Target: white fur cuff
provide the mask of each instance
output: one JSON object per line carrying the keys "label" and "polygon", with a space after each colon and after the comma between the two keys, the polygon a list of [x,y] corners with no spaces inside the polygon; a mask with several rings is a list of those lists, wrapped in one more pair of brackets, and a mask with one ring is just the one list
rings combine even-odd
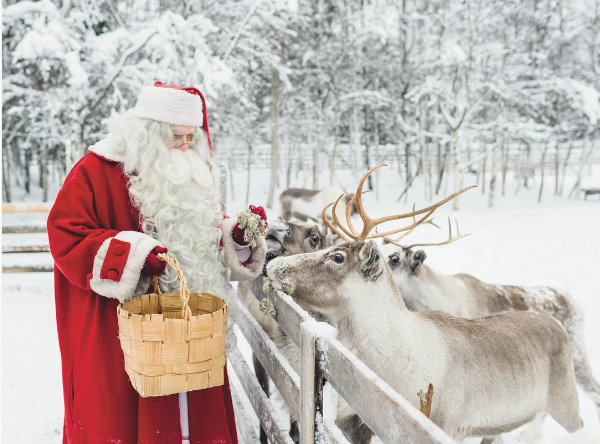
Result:
{"label": "white fur cuff", "polygon": [[256,245],[252,250],[252,254],[250,257],[250,263],[246,266],[242,265],[238,259],[236,249],[236,245],[233,239],[233,231],[237,223],[237,219],[232,218],[222,221],[222,235],[225,264],[231,269],[231,280],[236,281],[243,281],[255,278],[261,274],[264,264],[267,248],[265,239],[262,236],[255,239]]}
{"label": "white fur cuff", "polygon": [[[105,240],[94,257],[93,276],[90,282],[90,286],[94,292],[103,296],[117,299],[121,302],[129,299],[133,296],[144,294],[147,290],[151,281],[150,277],[142,275],[142,270],[149,253],[157,246],[161,245],[159,241],[143,233],[131,231],[124,231],[119,233],[113,238]],[[113,239],[117,239],[130,244],[129,252],[123,269],[119,281],[101,278],[101,271],[109,249],[110,244]]]}

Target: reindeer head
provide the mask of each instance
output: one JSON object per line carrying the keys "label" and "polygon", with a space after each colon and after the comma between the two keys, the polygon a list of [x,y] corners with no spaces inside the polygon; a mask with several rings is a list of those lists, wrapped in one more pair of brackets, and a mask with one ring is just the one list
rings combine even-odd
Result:
{"label": "reindeer head", "polygon": [[334,235],[322,233],[318,226],[307,223],[284,221],[281,218],[271,222],[265,233],[265,237],[268,247],[265,264],[265,273],[266,271],[266,265],[273,259],[280,256],[287,256],[318,251],[333,245],[336,241],[339,242],[339,238]]}
{"label": "reindeer head", "polygon": [[408,245],[399,242],[405,235],[393,240],[388,237],[384,237],[384,243],[381,250],[398,286],[402,289],[404,284],[408,284],[410,279],[418,279],[421,275],[422,265],[427,256],[423,250],[417,249],[420,246],[440,246],[450,244],[471,234],[461,234],[459,230],[458,222],[456,222],[456,235],[453,237],[453,229],[450,219],[448,219],[448,237],[444,242],[430,243],[415,243]]}
{"label": "reindeer head", "polygon": [[406,248],[389,243],[384,243],[381,248],[382,255],[384,258],[392,273],[397,280],[400,277],[414,275],[418,274],[419,269],[427,257],[425,252],[422,250],[415,250]]}
{"label": "reindeer head", "polygon": [[374,240],[361,243],[346,242],[319,252],[278,258],[269,263],[267,270],[268,277],[277,284],[290,286],[292,296],[307,308],[328,317],[335,313],[339,313],[341,308],[350,302],[352,294],[367,285],[382,285],[390,289],[396,286],[386,268],[383,258]]}
{"label": "reindeer head", "polygon": [[[425,221],[437,208],[470,188],[465,188],[429,207],[403,214],[373,219],[366,214],[362,204],[362,188],[367,177],[376,169],[385,165],[380,165],[369,170],[359,183],[356,196],[349,201],[346,207],[346,215],[347,227],[342,226],[336,213],[336,208],[343,195],[323,209],[322,218],[325,224],[347,242],[320,252],[275,259],[267,267],[268,276],[276,283],[285,284],[290,288],[293,296],[312,310],[328,315],[335,313],[341,307],[356,297],[368,297],[372,292],[385,294],[398,291],[380,252],[376,244],[366,239],[387,236],[398,232],[409,231]],[[381,223],[415,216],[425,214],[421,219],[414,221],[411,225],[382,233],[370,233],[374,227]],[[351,220],[351,205],[355,203],[364,226],[360,232],[355,229]],[[337,227],[327,219],[326,210],[333,205],[332,216]]]}

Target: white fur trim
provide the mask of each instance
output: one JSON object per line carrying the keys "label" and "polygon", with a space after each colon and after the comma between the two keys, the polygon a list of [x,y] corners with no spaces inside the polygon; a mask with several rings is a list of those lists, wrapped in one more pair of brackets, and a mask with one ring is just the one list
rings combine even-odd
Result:
{"label": "white fur trim", "polygon": [[236,281],[243,281],[255,278],[261,274],[264,264],[267,248],[265,239],[261,236],[256,239],[256,245],[252,250],[252,254],[250,257],[251,262],[246,266],[242,265],[238,259],[232,232],[237,224],[237,219],[231,218],[222,222],[222,234],[225,264],[231,269],[231,280]]}
{"label": "white fur trim", "polygon": [[136,105],[131,114],[136,117],[150,119],[177,125],[193,126],[197,127],[203,125],[203,114],[201,97],[184,91],[171,88],[148,86],[144,86],[140,94]]}
{"label": "white fur trim", "polygon": [[114,238],[126,242],[130,243],[130,250],[119,282],[100,278],[100,273],[112,238],[105,240],[94,257],[93,276],[90,282],[90,286],[94,292],[103,296],[117,299],[122,302],[132,297],[146,293],[151,281],[151,277],[142,275],[142,270],[149,253],[157,246],[161,245],[159,241],[143,233],[131,231],[124,231],[117,234]]}
{"label": "white fur trim", "polygon": [[252,253],[252,250],[250,245],[241,245],[237,244],[234,240],[234,244],[238,260],[238,261],[242,263],[247,261],[250,257]]}
{"label": "white fur trim", "polygon": [[111,144],[107,138],[101,140],[95,144],[89,147],[89,151],[93,152],[98,155],[102,157],[111,161],[122,163],[125,161],[125,151],[122,152],[115,150],[114,146]]}

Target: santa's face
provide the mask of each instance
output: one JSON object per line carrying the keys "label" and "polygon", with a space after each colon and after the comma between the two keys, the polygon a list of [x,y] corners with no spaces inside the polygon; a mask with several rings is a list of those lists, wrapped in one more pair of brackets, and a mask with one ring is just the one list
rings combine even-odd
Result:
{"label": "santa's face", "polygon": [[195,128],[191,126],[175,125],[171,124],[170,128],[173,134],[173,138],[167,141],[167,148],[178,149],[182,151],[187,151],[189,147],[193,145],[193,135]]}

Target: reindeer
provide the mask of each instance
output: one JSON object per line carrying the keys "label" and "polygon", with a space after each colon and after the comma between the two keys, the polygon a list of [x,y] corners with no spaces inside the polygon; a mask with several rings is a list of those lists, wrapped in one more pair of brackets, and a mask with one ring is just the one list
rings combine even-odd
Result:
{"label": "reindeer", "polygon": [[[338,196],[342,190],[338,188],[332,187],[321,190],[313,190],[293,188],[283,191],[279,197],[281,208],[281,212],[280,216],[284,221],[296,220],[304,222],[314,222],[319,223],[322,208]],[[346,203],[352,198],[352,194],[345,198]]]}
{"label": "reindeer", "polygon": [[386,236],[381,251],[409,310],[417,311],[430,310],[440,310],[455,316],[467,318],[475,318],[502,311],[534,310],[547,313],[560,322],[568,334],[573,351],[574,366],[577,383],[593,401],[600,416],[600,385],[594,378],[587,354],[583,332],[584,322],[584,315],[572,297],[565,291],[550,287],[528,287],[488,284],[468,274],[458,274],[449,276],[438,273],[423,263],[427,257],[425,252],[416,247],[446,245],[463,238],[456,223],[456,236],[452,236],[452,225],[448,219],[449,232],[448,239],[442,242],[432,243],[414,243],[410,245],[404,245]]}
{"label": "reindeer", "polygon": [[[335,235],[323,234],[318,226],[297,222],[285,221],[278,219],[270,223],[265,233],[268,249],[266,257],[266,265],[271,260],[280,256],[286,256],[317,251],[334,245],[340,239]],[[300,353],[298,348],[273,319],[260,311],[257,296],[261,299],[268,296],[263,292],[263,283],[264,279],[262,276],[239,284],[238,288],[240,300],[247,308],[290,363],[295,370],[299,371],[300,359]],[[269,395],[269,384],[268,377],[261,363],[253,356],[253,360],[256,376],[265,392]],[[299,440],[297,422],[292,419],[290,435],[297,441]],[[266,443],[266,436],[261,429],[261,442]]]}
{"label": "reindeer", "polygon": [[[368,175],[383,165],[378,165],[367,172],[360,182],[354,200],[363,223],[362,232],[355,231],[349,216],[346,229],[340,222],[335,212],[339,197],[333,205],[332,212],[336,227],[324,217],[324,222],[346,242],[322,251],[273,259],[267,267],[268,276],[277,286],[290,288],[292,296],[303,306],[326,317],[338,330],[340,340],[414,406],[419,409],[418,390],[432,382],[436,392],[430,419],[456,440],[471,436],[484,436],[484,442],[489,442],[498,434],[512,430],[546,411],[568,431],[572,432],[582,427],[569,339],[560,324],[547,314],[530,311],[507,312],[470,320],[435,311],[410,312],[376,243],[370,239],[409,230],[426,220],[437,208],[468,189],[464,189],[429,207],[408,213],[372,219],[364,211],[362,203],[362,188]],[[386,221],[397,220],[422,214],[426,216],[409,226],[382,233],[370,234],[374,227]]]}

